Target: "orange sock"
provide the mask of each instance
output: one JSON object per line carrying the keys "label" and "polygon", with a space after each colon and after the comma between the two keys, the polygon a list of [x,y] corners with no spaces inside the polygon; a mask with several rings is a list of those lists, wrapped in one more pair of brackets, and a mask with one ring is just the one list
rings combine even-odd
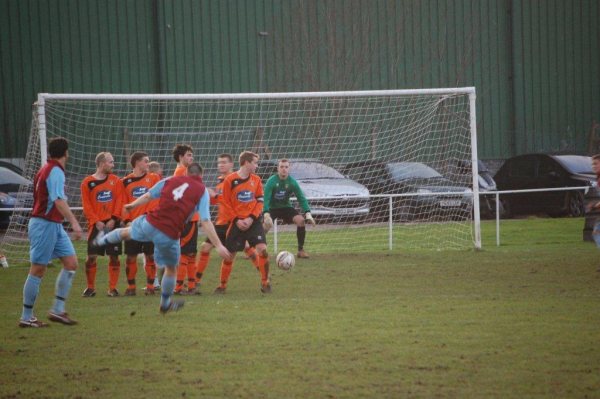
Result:
{"label": "orange sock", "polygon": [[117,261],[109,260],[109,290],[116,289],[116,285],[117,285],[120,272],[120,262],[117,258]]}
{"label": "orange sock", "polygon": [[261,275],[261,282],[263,286],[264,286],[269,283],[269,257],[267,252],[265,250],[264,254],[265,255],[261,254],[258,255],[259,271]]}
{"label": "orange sock", "polygon": [[202,278],[204,272],[208,264],[210,257],[210,252],[200,252],[200,255],[198,261],[196,265],[196,280],[197,284],[199,284]]}
{"label": "orange sock", "polygon": [[135,279],[137,272],[137,258],[133,258],[133,260],[127,259],[126,262],[126,272],[128,284],[128,289],[134,289],[136,288],[136,284]]}
{"label": "orange sock", "polygon": [[154,286],[154,281],[156,277],[156,267],[153,256],[145,256],[145,267],[144,267],[146,274],[147,279],[147,283],[146,287],[149,288],[153,288]]}
{"label": "orange sock", "polygon": [[95,281],[96,277],[97,265],[96,261],[87,261],[85,265],[85,270],[87,282],[87,288],[91,289],[95,289]]}
{"label": "orange sock", "polygon": [[221,264],[220,279],[221,283],[219,287],[226,288],[228,281],[230,275],[232,270],[233,262],[223,260]]}
{"label": "orange sock", "polygon": [[247,255],[255,267],[255,268],[259,269],[259,262],[256,250],[252,247],[248,247],[244,249],[245,254]]}
{"label": "orange sock", "polygon": [[181,254],[180,258],[180,262],[177,271],[176,283],[175,292],[179,293],[180,292],[182,291],[184,283],[187,273],[187,257]]}
{"label": "orange sock", "polygon": [[196,273],[195,254],[193,255],[182,255],[182,257],[186,257],[187,259],[187,266],[188,290],[190,290],[195,289],[196,285]]}

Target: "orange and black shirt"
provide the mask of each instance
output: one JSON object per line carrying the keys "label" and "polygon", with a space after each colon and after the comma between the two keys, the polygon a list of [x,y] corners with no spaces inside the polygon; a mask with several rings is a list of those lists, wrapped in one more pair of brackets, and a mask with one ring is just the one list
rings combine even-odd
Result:
{"label": "orange and black shirt", "polygon": [[[124,190],[124,204],[131,203],[148,192],[160,179],[159,175],[152,173],[146,173],[141,176],[136,176],[132,173],[123,178],[122,182]],[[129,222],[155,208],[158,204],[158,200],[153,200],[142,206],[140,206],[132,210],[124,216],[124,221]]]}
{"label": "orange and black shirt", "polygon": [[238,172],[234,172],[226,177],[223,183],[222,196],[222,202],[232,212],[229,216],[231,222],[235,222],[235,220],[250,217],[255,220],[259,218],[263,210],[264,194],[262,182],[258,175],[252,174],[245,179],[240,176]]}
{"label": "orange and black shirt", "polygon": [[81,184],[81,192],[83,211],[91,231],[91,227],[99,221],[105,222],[113,218],[118,220],[121,216],[121,212],[123,205],[123,186],[121,181],[115,174],[109,174],[105,179],[99,180],[92,175],[85,178]]}

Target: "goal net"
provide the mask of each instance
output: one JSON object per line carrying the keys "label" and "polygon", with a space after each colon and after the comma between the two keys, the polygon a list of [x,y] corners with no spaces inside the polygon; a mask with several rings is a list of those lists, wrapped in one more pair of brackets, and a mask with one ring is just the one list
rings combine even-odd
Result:
{"label": "goal net", "polygon": [[[121,177],[130,172],[129,157],[135,151],[146,151],[152,160],[161,163],[164,177],[171,176],[176,165],[171,150],[178,143],[191,144],[194,156],[205,168],[204,179],[208,187],[216,185],[216,156],[222,153],[232,153],[235,161],[242,150],[252,150],[260,155],[259,174],[264,180],[276,172],[278,158],[291,160],[291,175],[297,179],[307,198],[318,225],[307,227],[305,249],[311,253],[370,252],[419,249],[461,249],[480,247],[477,198],[473,191],[473,174],[476,170],[475,99],[474,88],[445,89],[350,92],[283,93],[213,95],[90,95],[40,94],[34,112],[26,162],[26,177],[31,180],[46,158],[46,143],[50,138],[60,136],[68,138],[70,145],[66,174],[68,200],[85,227],[81,211],[80,182],[95,171],[94,158],[99,151],[110,151],[115,159],[115,173]],[[28,251],[27,228],[33,187],[26,186],[16,195],[19,209],[12,214],[10,226],[2,240],[0,248],[11,259],[27,262]],[[269,246],[296,252],[296,226],[278,224],[268,235]]]}

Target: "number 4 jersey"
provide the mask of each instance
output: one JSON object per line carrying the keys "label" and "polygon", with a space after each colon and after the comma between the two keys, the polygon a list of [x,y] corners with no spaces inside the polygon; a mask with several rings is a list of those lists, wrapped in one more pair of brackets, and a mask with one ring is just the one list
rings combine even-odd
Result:
{"label": "number 4 jersey", "polygon": [[157,207],[148,213],[147,218],[148,222],[166,235],[174,239],[179,239],[186,222],[194,212],[199,211],[201,220],[210,220],[209,207],[209,196],[200,177],[190,176],[175,176],[161,181],[154,186],[150,191],[151,198],[159,198],[159,202]]}

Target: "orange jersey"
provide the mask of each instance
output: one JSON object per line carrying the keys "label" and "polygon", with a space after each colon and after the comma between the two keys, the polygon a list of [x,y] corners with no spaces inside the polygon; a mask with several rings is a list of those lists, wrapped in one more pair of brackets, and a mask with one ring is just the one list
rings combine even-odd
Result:
{"label": "orange jersey", "polygon": [[264,194],[262,182],[259,176],[255,174],[251,174],[248,178],[244,179],[240,176],[238,172],[234,172],[226,177],[223,183],[222,196],[222,203],[231,210],[230,221],[234,221],[237,219],[243,219],[247,217],[251,217],[255,220],[259,218],[263,210]]}
{"label": "orange jersey", "polygon": [[233,213],[227,205],[223,203],[223,184],[226,176],[218,176],[218,183],[215,188],[215,197],[211,197],[211,205],[218,205],[218,211],[217,218],[215,224],[218,225],[227,225],[234,217]]}
{"label": "orange jersey", "polygon": [[91,175],[85,178],[81,184],[81,195],[84,214],[90,227],[99,221],[103,222],[113,218],[120,218],[123,205],[123,186],[121,181],[115,174],[109,174],[104,180],[98,180]]}
{"label": "orange jersey", "polygon": [[[124,205],[132,202],[146,193],[160,180],[159,176],[153,173],[147,173],[141,176],[136,176],[132,173],[122,179],[123,189],[124,187]],[[144,214],[153,209],[158,205],[158,200],[152,200],[152,201],[142,206],[140,206],[132,210],[126,215],[124,215],[124,220],[128,222],[133,220],[139,216]]]}
{"label": "orange jersey", "polygon": [[[187,176],[187,167],[178,164],[174,172],[174,176]],[[195,222],[199,221],[199,215],[196,211],[190,221]]]}

